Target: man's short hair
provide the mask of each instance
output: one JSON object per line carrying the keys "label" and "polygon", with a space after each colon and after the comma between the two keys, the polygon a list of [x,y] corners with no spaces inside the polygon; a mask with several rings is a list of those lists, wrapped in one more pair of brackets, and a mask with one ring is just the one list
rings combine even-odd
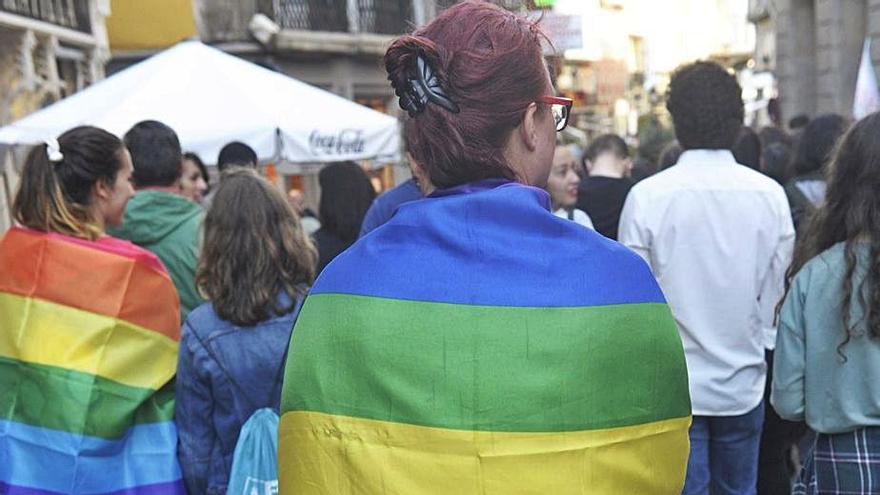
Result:
{"label": "man's short hair", "polygon": [[172,185],[179,179],[182,169],[182,152],[180,142],[174,130],[161,122],[153,120],[146,120],[135,124],[124,136],[123,140],[131,155],[133,166],[133,181],[135,186],[140,188],[152,186],[163,187]]}
{"label": "man's short hair", "polygon": [[742,98],[742,89],[734,76],[721,66],[713,62],[700,61],[681,67],[674,72],[669,87],[666,106],[672,116],[676,137],[683,149],[732,149],[744,120],[744,106]]}
{"label": "man's short hair", "polygon": [[222,148],[218,156],[217,165],[219,171],[222,171],[229,167],[235,166],[255,168],[257,164],[257,156],[255,151],[245,143],[235,141],[227,144]]}
{"label": "man's short hair", "polygon": [[629,149],[625,141],[619,135],[610,133],[601,135],[594,139],[587,149],[583,157],[584,160],[594,161],[600,156],[611,151],[617,158],[623,159],[629,157]]}

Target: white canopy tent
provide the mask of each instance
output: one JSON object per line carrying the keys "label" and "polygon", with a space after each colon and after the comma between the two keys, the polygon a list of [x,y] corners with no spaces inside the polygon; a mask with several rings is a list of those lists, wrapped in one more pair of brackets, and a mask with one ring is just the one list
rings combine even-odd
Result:
{"label": "white canopy tent", "polygon": [[36,144],[78,125],[95,125],[121,136],[135,123],[148,119],[159,120],[171,126],[179,135],[183,149],[197,153],[207,163],[215,163],[220,147],[232,140],[242,141],[254,148],[260,159],[304,163],[317,163],[346,160],[381,159],[394,160],[398,157],[400,142],[398,123],[394,117],[378,112],[292,78],[230,55],[196,41],[187,41],[176,45],[50,106],[0,129],[0,145],[27,145]]}

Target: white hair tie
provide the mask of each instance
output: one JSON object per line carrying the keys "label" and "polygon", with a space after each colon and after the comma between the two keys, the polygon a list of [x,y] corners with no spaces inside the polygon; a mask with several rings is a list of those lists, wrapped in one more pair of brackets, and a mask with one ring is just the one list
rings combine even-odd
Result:
{"label": "white hair tie", "polygon": [[63,160],[64,156],[60,149],[60,145],[57,139],[52,138],[45,141],[47,155],[50,162],[54,163],[58,163]]}

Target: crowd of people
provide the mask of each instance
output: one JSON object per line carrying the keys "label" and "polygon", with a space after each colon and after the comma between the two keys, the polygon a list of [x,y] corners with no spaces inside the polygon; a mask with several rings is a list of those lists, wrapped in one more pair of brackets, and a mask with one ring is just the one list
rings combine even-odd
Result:
{"label": "crowd of people", "polygon": [[544,493],[759,494],[880,493],[880,113],[855,122],[832,114],[759,130],[745,127],[742,91],[734,76],[716,63],[695,61],[672,75],[666,102],[677,137],[637,178],[628,141],[612,133],[596,137],[583,149],[556,139],[568,122],[572,101],[555,96],[538,23],[486,3],[466,0],[448,9],[424,27],[393,41],[384,58],[389,78],[405,112],[406,155],[414,177],[378,197],[365,171],[353,162],[329,164],[319,172],[321,195],[317,214],[306,207],[301,190],[285,193],[258,173],[258,156],[243,142],[230,142],[218,155],[219,183],[213,184],[201,157],[184,151],[174,130],[159,121],[140,121],[120,138],[95,127],[79,126],[30,150],[12,208],[17,223],[0,242],[0,493],[226,493],[239,433],[254,412],[267,407],[279,412],[278,473],[281,493]]}

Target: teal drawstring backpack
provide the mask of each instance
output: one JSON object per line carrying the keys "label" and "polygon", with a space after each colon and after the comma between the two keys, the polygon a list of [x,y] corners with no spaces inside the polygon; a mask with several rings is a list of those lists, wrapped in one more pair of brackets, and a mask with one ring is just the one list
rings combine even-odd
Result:
{"label": "teal drawstring backpack", "polygon": [[[263,407],[255,410],[242,427],[233,454],[233,459],[227,486],[227,495],[279,495],[277,465],[279,416],[272,407]],[[285,347],[280,366],[276,371],[272,389],[273,393],[280,386],[287,359],[289,342]],[[303,302],[303,298],[297,298],[294,311],[298,312]],[[230,376],[230,382],[241,391],[236,382]],[[245,398],[248,394],[242,394]]]}
{"label": "teal drawstring backpack", "polygon": [[279,417],[272,408],[262,408],[255,411],[242,427],[234,452],[227,491],[227,495],[278,495],[278,471],[277,466],[278,432]]}
{"label": "teal drawstring backpack", "polygon": [[[233,460],[227,487],[227,495],[278,495],[278,471],[277,464],[279,416],[272,407],[263,407],[255,410],[242,427],[233,454]],[[281,363],[275,375],[272,390],[279,388],[287,358],[287,348],[285,348]],[[299,310],[302,303],[301,299],[297,301],[295,310]]]}

